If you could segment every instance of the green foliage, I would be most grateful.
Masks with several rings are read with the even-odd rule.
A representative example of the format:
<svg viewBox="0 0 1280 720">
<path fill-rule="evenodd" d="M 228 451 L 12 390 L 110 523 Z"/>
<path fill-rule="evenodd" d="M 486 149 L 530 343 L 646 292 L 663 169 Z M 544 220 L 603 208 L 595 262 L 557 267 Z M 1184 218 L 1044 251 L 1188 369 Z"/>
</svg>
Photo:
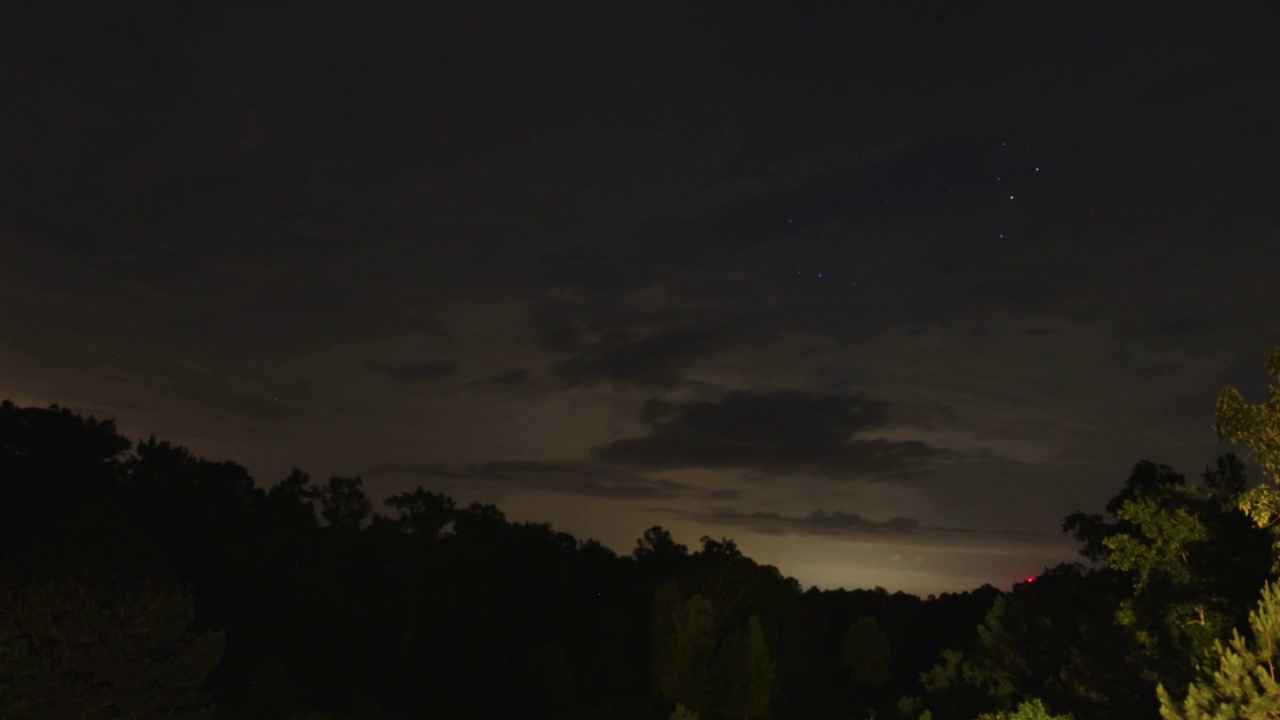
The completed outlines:
<svg viewBox="0 0 1280 720">
<path fill-rule="evenodd" d="M 1239 496 L 1239 508 L 1253 521 L 1260 527 L 1269 527 L 1275 524 L 1280 517 L 1280 492 L 1275 487 L 1268 485 L 1260 485 L 1246 491 Z"/>
<path fill-rule="evenodd" d="M 776 664 L 771 658 L 759 617 L 751 615 L 745 630 L 737 630 L 729 634 L 721 644 L 712 665 L 711 673 L 716 689 L 714 700 L 715 713 L 725 716 L 748 718 L 768 718 L 776 677 Z"/>
<path fill-rule="evenodd" d="M 711 602 L 701 595 L 695 595 L 681 601 L 659 606 L 655 630 L 655 646 L 653 655 L 655 688 L 660 697 L 668 701 L 680 703 L 700 713 L 705 713 L 711 706 L 711 678 L 708 665 L 714 648 L 718 629 L 716 614 Z"/>
<path fill-rule="evenodd" d="M 964 674 L 964 656 L 962 652 L 954 649 L 946 649 L 941 652 L 942 661 L 921 674 L 921 685 L 928 693 L 937 694 L 952 688 L 963 682 Z"/>
<path fill-rule="evenodd" d="M 1073 720 L 1072 714 L 1052 715 L 1040 700 L 1033 698 L 1019 704 L 1015 711 L 1009 712 L 983 713 L 976 720 Z"/>
<path fill-rule="evenodd" d="M 733 540 L 702 537 L 702 550 L 690 556 L 661 527 L 648 530 L 634 553 L 642 577 L 664 570 L 676 576 L 660 584 L 655 593 L 653 687 L 659 699 L 680 703 L 696 713 L 765 718 L 780 677 L 770 648 L 778 646 L 781 617 L 798 612 L 799 586 L 794 580 L 783 577 L 776 567 L 759 565 L 742 554 Z"/>
<path fill-rule="evenodd" d="M 981 710 L 991 707 L 993 703 L 988 680 L 982 676 L 977 666 L 960 651 L 952 649 L 942 651 L 940 662 L 920 674 L 920 684 L 927 694 L 927 701 L 930 708 L 922 711 L 933 717 L 933 710 L 938 710 L 937 715 L 945 720 L 966 720 Z"/>
<path fill-rule="evenodd" d="M 1191 579 L 1189 549 L 1208 540 L 1209 532 L 1199 512 L 1204 496 L 1194 488 L 1167 486 L 1157 491 L 1143 494 L 1126 501 L 1116 513 L 1116 518 L 1134 528 L 1134 532 L 1119 534 L 1106 538 L 1104 545 L 1111 551 L 1106 564 L 1113 569 L 1135 572 L 1134 590 L 1141 592 L 1159 579 L 1183 583 Z"/>
<path fill-rule="evenodd" d="M 675 702 L 695 713 L 743 717 L 767 718 L 777 679 L 776 663 L 772 658 L 761 619 L 753 613 L 743 626 L 720 638 L 723 618 L 709 599 L 698 593 L 682 600 L 671 594 L 679 591 L 674 583 L 658 594 L 653 661 L 654 687 L 660 697 L 669 702 Z"/>
<path fill-rule="evenodd" d="M 953 705 L 961 698 L 965 705 L 974 704 L 974 698 L 983 698 L 1003 705 L 1017 693 L 1019 686 L 1029 673 L 1028 659 L 1017 650 L 1022 638 L 1035 633 L 1040 629 L 1031 622 L 1026 607 L 1005 595 L 996 599 L 977 631 L 977 642 L 969 657 L 957 650 L 945 650 L 942 654 L 942 661 L 921 676 L 921 684 L 932 696 L 949 696 Z"/>
<path fill-rule="evenodd" d="M 894 705 L 894 713 L 897 717 L 904 718 L 918 718 L 922 712 L 926 712 L 923 698 L 915 696 L 903 696 L 898 699 Z"/>
<path fill-rule="evenodd" d="M 1233 626 L 1229 599 L 1219 593 L 1212 574 L 1205 566 L 1211 532 L 1206 520 L 1216 506 L 1203 488 L 1169 485 L 1128 499 L 1115 515 L 1133 530 L 1111 536 L 1104 542 L 1111 552 L 1106 561 L 1108 568 L 1133 574 L 1133 594 L 1121 601 L 1116 617 L 1119 624 L 1131 630 L 1139 651 L 1145 656 L 1153 681 L 1160 677 L 1182 683 L 1189 679 L 1198 658 Z"/>
<path fill-rule="evenodd" d="M 675 708 L 669 718 L 669 720 L 700 720 L 698 714 L 689 710 L 682 705 L 677 703 Z"/>
<path fill-rule="evenodd" d="M 1043 617 L 1035 617 L 1025 603 L 1016 602 L 1008 595 L 996 599 L 983 622 L 977 629 L 977 646 L 973 661 L 966 667 L 968 682 L 983 689 L 990 697 L 1004 700 L 1014 696 L 1032 673 L 1030 659 L 1019 647 L 1023 642 L 1048 629 Z"/>
<path fill-rule="evenodd" d="M 1144 460 L 1135 465 L 1118 494 L 1110 500 L 1105 508 L 1108 514 L 1115 516 L 1126 502 L 1142 495 L 1154 493 L 1171 486 L 1185 486 L 1185 477 L 1166 466 Z M 1111 535 L 1132 530 L 1131 526 L 1125 521 L 1108 522 L 1102 514 L 1088 514 L 1077 512 L 1066 517 L 1063 526 L 1064 532 L 1069 532 L 1082 543 L 1081 554 L 1090 560 L 1096 562 L 1104 561 L 1110 553 L 1105 541 Z"/>
<path fill-rule="evenodd" d="M 1272 379 L 1277 381 L 1268 387 L 1268 401 L 1257 405 L 1250 405 L 1246 403 L 1242 394 L 1234 387 L 1227 387 L 1217 401 L 1215 428 L 1219 440 L 1246 443 L 1253 452 L 1256 460 L 1265 473 L 1280 481 L 1280 347 L 1272 349 L 1267 355 L 1266 368 Z"/>
<path fill-rule="evenodd" d="M 1249 616 L 1250 640 L 1234 629 L 1229 643 L 1216 642 L 1209 660 L 1202 665 L 1198 679 L 1189 686 L 1185 699 L 1178 701 L 1162 685 L 1157 689 L 1164 720 L 1228 720 L 1236 718 L 1280 718 L 1280 686 L 1276 677 L 1276 664 L 1280 659 L 1280 586 L 1269 582 L 1263 589 L 1261 600 Z"/>
<path fill-rule="evenodd" d="M 864 616 L 859 618 L 848 627 L 843 647 L 845 664 L 850 668 L 850 683 L 856 686 L 872 686 L 881 684 L 889 680 L 889 664 L 891 650 L 888 638 L 880 629 L 878 622 L 875 618 Z"/>
<path fill-rule="evenodd" d="M 1242 463 L 1231 454 L 1218 458 L 1216 468 L 1205 469 L 1200 485 L 1188 486 L 1180 474 L 1145 461 L 1136 466 L 1121 492 L 1107 506 L 1115 522 L 1107 522 L 1098 516 L 1071 515 L 1064 529 L 1073 530 L 1094 556 L 1129 586 L 1115 601 L 1114 620 L 1127 634 L 1130 647 L 1125 651 L 1147 683 L 1163 682 L 1181 688 L 1192 678 L 1196 665 L 1216 640 L 1224 639 L 1231 628 L 1244 619 L 1245 609 L 1267 577 L 1271 560 L 1268 535 L 1256 528 L 1238 508 L 1246 482 Z"/>
<path fill-rule="evenodd" d="M 1062 565 L 1045 570 L 1033 583 L 1018 584 L 1013 591 L 997 598 L 978 627 L 975 640 L 961 651 L 945 650 L 938 664 L 920 676 L 927 705 L 938 720 L 970 720 L 983 712 L 1014 710 L 1018 702 L 1039 698 L 1055 708 L 1082 718 L 1143 718 L 1155 716 L 1154 683 L 1147 681 L 1132 656 L 1133 644 L 1130 633 L 1116 623 L 1116 609 L 1119 599 L 1132 592 L 1128 579 L 1106 568 L 1086 570 L 1078 565 Z M 919 712 L 898 715 L 914 718 Z"/>
</svg>

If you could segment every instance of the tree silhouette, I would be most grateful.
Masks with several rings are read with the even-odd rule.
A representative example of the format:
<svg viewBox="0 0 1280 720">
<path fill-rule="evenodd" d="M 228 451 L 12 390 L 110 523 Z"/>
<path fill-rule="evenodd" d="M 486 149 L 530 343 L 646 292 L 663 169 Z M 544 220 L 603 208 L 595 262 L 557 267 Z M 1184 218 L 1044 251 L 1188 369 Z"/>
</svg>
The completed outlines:
<svg viewBox="0 0 1280 720">
<path fill-rule="evenodd" d="M 439 539 L 456 517 L 457 509 L 453 499 L 441 494 L 429 492 L 420 487 L 413 491 L 392 496 L 385 500 L 385 504 L 397 511 L 399 517 L 394 520 L 395 527 L 400 531 L 412 534 L 419 538 L 434 540 Z"/>
<path fill-rule="evenodd" d="M 266 494 L 266 509 L 276 525 L 293 528 L 314 528 L 318 523 L 313 502 L 321 497 L 321 490 L 311 486 L 310 475 L 294 467 L 286 478 L 271 488 Z"/>
<path fill-rule="evenodd" d="M 709 663 L 714 650 L 718 626 L 715 610 L 708 599 L 699 594 L 685 599 L 659 604 L 655 628 L 655 645 L 653 655 L 653 671 L 655 690 L 665 700 L 678 703 L 700 714 L 705 714 L 711 709 L 712 697 Z"/>
<path fill-rule="evenodd" d="M 875 618 L 864 616 L 859 618 L 848 627 L 843 647 L 844 661 L 850 670 L 850 683 L 855 686 L 872 686 L 881 684 L 888 680 L 891 650 L 888 639 L 880 629 L 879 624 Z"/>
<path fill-rule="evenodd" d="M 688 547 L 676 543 L 669 532 L 660 526 L 654 526 L 644 532 L 642 538 L 637 541 L 637 546 L 633 552 L 633 556 L 638 560 L 681 558 L 688 556 Z"/>
<path fill-rule="evenodd" d="M 361 488 L 363 481 L 360 477 L 345 478 L 341 477 L 332 477 L 320 495 L 321 516 L 329 527 L 351 530 L 358 530 L 370 516 L 372 512 L 372 505 Z"/>
<path fill-rule="evenodd" d="M 110 425 L 60 410 L 24 409 L 3 403 L 0 412 L 0 511 L 17 524 L 3 527 L 0 627 L 0 705 L 14 718 L 96 717 L 76 702 L 95 696 L 104 716 L 203 717 L 216 699 L 220 720 L 260 720 L 524 716 L 650 720 L 672 712 L 712 718 L 800 717 L 829 720 L 861 711 L 962 720 L 980 717 L 1039 717 L 1043 706 L 1070 712 L 1081 720 L 1154 717 L 1159 711 L 1155 679 L 1176 695 L 1192 654 L 1246 616 L 1271 563 L 1271 537 L 1236 508 L 1247 482 L 1240 460 L 1225 455 L 1192 486 L 1166 466 L 1140 462 L 1103 515 L 1072 515 L 1067 524 L 1100 567 L 1059 566 L 1005 593 L 990 587 L 928 599 L 882 590 L 801 590 L 795 580 L 744 555 L 733 539 L 705 537 L 693 554 L 659 526 L 645 532 L 628 558 L 540 523 L 511 522 L 493 504 L 465 504 L 422 487 L 390 497 L 375 514 L 358 478 L 334 478 L 319 487 L 300 469 L 265 491 L 239 464 L 207 460 L 152 437 L 130 448 Z M 60 655 L 46 614 L 72 626 L 100 628 Z M 137 648 L 149 648 L 150 672 L 108 665 L 104 645 L 136 669 Z M 114 505 L 124 527 L 113 531 L 90 516 Z M 77 527 L 76 550 L 57 556 L 46 549 Z M 218 662 L 217 644 L 223 629 L 232 638 Z M 152 548 L 121 553 L 141 535 Z M 132 618 L 151 618 L 148 634 Z"/>
<path fill-rule="evenodd" d="M 9 567 L 0 601 L 0 652 L 17 661 L 0 669 L 0 696 L 8 706 L 0 706 L 0 717 L 9 712 L 17 717 L 132 718 L 163 718 L 201 720 L 212 717 L 213 710 L 203 684 L 222 656 L 223 638 L 221 633 L 192 632 L 193 598 L 166 572 L 160 552 L 110 503 L 99 503 L 72 514 L 53 537 L 33 549 L 27 558 Z"/>
<path fill-rule="evenodd" d="M 51 530 L 77 502 L 85 498 L 114 493 L 124 472 L 124 459 L 131 446 L 129 441 L 117 434 L 113 421 L 79 416 L 56 405 L 46 409 L 18 407 L 6 400 L 0 403 L 0 550 L 14 550 Z"/>
<path fill-rule="evenodd" d="M 1214 467 L 1208 467 L 1202 472 L 1201 477 L 1203 484 L 1212 494 L 1221 499 L 1224 505 L 1236 506 L 1239 496 L 1247 489 L 1248 481 L 1244 464 L 1237 456 L 1232 453 L 1228 453 L 1216 458 Z"/>
<path fill-rule="evenodd" d="M 711 677 L 715 685 L 714 707 L 717 714 L 737 718 L 767 718 L 776 680 L 776 664 L 771 656 L 759 618 L 753 614 L 749 619 L 746 628 L 733 631 L 725 638 L 717 652 L 711 668 Z"/>
<path fill-rule="evenodd" d="M 522 703 L 530 716 L 550 720 L 572 714 L 576 708 L 581 693 L 568 658 L 562 647 L 557 642 L 528 650 L 521 662 L 520 675 L 521 692 L 523 696 Z"/>
</svg>

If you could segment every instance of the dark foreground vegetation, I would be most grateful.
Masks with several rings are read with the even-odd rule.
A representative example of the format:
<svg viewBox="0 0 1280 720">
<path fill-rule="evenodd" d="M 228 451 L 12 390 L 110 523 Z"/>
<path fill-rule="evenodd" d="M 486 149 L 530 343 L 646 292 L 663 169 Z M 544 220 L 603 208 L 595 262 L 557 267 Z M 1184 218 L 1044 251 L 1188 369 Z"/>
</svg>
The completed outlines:
<svg viewBox="0 0 1280 720">
<path fill-rule="evenodd" d="M 1272 664 L 1280 652 L 1280 599 L 1275 594 L 1277 494 L 1269 482 L 1252 488 L 1237 457 L 1221 456 L 1194 481 L 1151 461 L 1138 463 L 1101 514 L 1075 513 L 1063 522 L 1090 563 L 1057 566 L 1006 593 L 990 588 L 926 598 L 875 590 L 803 591 L 795 581 L 742 555 L 732 540 L 706 537 L 691 551 L 658 527 L 645 531 L 629 557 L 538 524 L 509 522 L 493 505 L 465 505 L 423 489 L 392 497 L 376 512 L 355 477 L 316 482 L 300 471 L 264 490 L 237 464 L 206 460 L 154 438 L 131 445 L 111 424 L 61 409 L 20 408 L 6 401 L 0 417 L 0 719 L 195 718 L 243 719 L 326 718 L 905 718 L 1143 718 L 1280 717 L 1280 694 Z M 1269 476 L 1280 467 L 1280 388 L 1265 405 L 1251 406 L 1230 389 L 1218 403 L 1218 432 L 1223 439 L 1246 443 Z M 1279 350 L 1268 357 L 1268 370 L 1280 382 Z"/>
</svg>

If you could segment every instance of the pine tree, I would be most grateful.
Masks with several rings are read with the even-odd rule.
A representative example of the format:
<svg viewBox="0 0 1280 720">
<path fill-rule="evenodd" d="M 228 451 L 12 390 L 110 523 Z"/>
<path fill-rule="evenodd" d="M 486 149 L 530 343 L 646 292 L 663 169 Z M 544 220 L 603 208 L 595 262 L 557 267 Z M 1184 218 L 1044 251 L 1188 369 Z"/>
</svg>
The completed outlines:
<svg viewBox="0 0 1280 720">
<path fill-rule="evenodd" d="M 776 678 L 776 664 L 771 658 L 760 620 L 755 614 L 749 618 L 746 630 L 737 630 L 729 634 L 721 644 L 712 667 L 712 675 L 716 688 L 715 706 L 718 714 L 728 717 L 767 718 Z"/>
<path fill-rule="evenodd" d="M 0 580 L 0 719 L 17 720 L 28 718 L 94 720 L 110 718 L 137 720 L 206 720 L 214 711 L 202 685 L 222 657 L 223 634 L 191 632 L 194 614 L 193 595 L 175 581 L 156 548 L 115 507 L 100 502 L 82 509 L 65 523 L 62 530 L 26 558 L 8 567 Z"/>
<path fill-rule="evenodd" d="M 977 720 L 1073 720 L 1073 716 L 1069 714 L 1061 715 L 1052 715 L 1039 699 L 1034 698 L 1019 704 L 1015 711 L 1009 712 L 987 713 L 979 716 Z"/>
<path fill-rule="evenodd" d="M 673 712 L 669 718 L 669 720 L 699 720 L 699 714 L 689 710 L 679 703 L 678 702 Z"/>
<path fill-rule="evenodd" d="M 1186 698 L 1179 702 L 1162 685 L 1157 688 L 1162 716 L 1167 720 L 1225 720 L 1236 718 L 1280 720 L 1280 686 L 1276 678 L 1276 663 L 1280 650 L 1280 589 L 1273 581 L 1263 587 L 1260 601 L 1248 617 L 1252 639 L 1247 639 L 1234 629 L 1229 643 L 1216 642 L 1210 656 L 1200 669 L 1200 678 L 1189 686 Z M 1280 481 L 1280 385 L 1273 384 L 1268 387 L 1268 402 L 1249 406 L 1237 389 L 1229 386 L 1218 399 L 1215 426 L 1219 440 L 1248 443 L 1261 469 L 1275 481 Z M 1239 507 L 1261 527 L 1271 527 L 1277 542 L 1272 564 L 1280 570 L 1280 535 L 1275 535 L 1275 522 L 1280 516 L 1280 494 L 1273 485 L 1263 485 L 1244 492 L 1239 498 Z M 1266 368 L 1273 379 L 1280 383 L 1280 347 L 1268 352 Z"/>
<path fill-rule="evenodd" d="M 1261 601 L 1249 617 L 1252 641 L 1234 630 L 1229 643 L 1216 643 L 1209 659 L 1201 669 L 1202 678 L 1191 684 L 1186 699 L 1178 703 L 1161 684 L 1157 690 L 1161 705 L 1161 715 L 1166 720 L 1280 719 L 1280 686 L 1276 678 L 1276 663 L 1280 656 L 1280 586 L 1269 582 L 1263 589 Z"/>
<path fill-rule="evenodd" d="M 889 662 L 891 651 L 888 639 L 881 630 L 875 618 L 863 616 L 849 626 L 844 645 L 844 663 L 850 667 L 850 682 L 856 686 L 879 685 L 889 679 Z"/>
<path fill-rule="evenodd" d="M 139 589 L 119 585 L 108 578 L 84 575 L 24 589 L 2 619 L 3 644 L 26 656 L 27 663 L 18 665 L 21 674 L 0 673 L 0 688 L 7 684 L 15 696 L 8 700 L 14 705 L 38 708 L 49 717 L 72 716 L 86 720 L 97 718 L 163 718 L 201 720 L 213 715 L 202 683 L 221 658 L 222 640 L 221 634 L 188 634 L 194 613 L 191 595 L 180 590 Z"/>
<path fill-rule="evenodd" d="M 669 603 L 659 602 L 656 621 L 653 663 L 655 689 L 664 700 L 680 703 L 696 712 L 706 712 L 711 702 L 711 688 L 709 665 L 717 633 L 717 618 L 711 602 L 699 594 L 686 599 Z"/>
</svg>

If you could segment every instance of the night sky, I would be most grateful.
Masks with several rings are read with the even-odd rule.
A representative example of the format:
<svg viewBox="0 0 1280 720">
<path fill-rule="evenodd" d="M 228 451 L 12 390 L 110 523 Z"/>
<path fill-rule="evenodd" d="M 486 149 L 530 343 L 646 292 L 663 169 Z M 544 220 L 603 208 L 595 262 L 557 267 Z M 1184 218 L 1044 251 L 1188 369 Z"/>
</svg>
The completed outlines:
<svg viewBox="0 0 1280 720">
<path fill-rule="evenodd" d="M 929 593 L 1011 583 L 1076 554 L 1060 523 L 1073 510 L 1099 511 L 1144 457 L 1194 476 L 1228 447 L 1213 440 L 1213 401 L 1227 383 L 1260 400 L 1265 350 L 1280 340 L 1280 5 L 1258 0 L 1186 2 L 575 0 L 428 2 L 130 2 L 18 2 L 0 33 L 0 397 L 110 417 L 133 439 L 154 433 L 208 457 L 241 462 L 266 486 L 298 466 L 318 477 L 360 474 L 373 501 L 421 485 L 629 551 L 645 528 L 660 524 L 689 546 L 704 535 L 733 537 L 745 553 L 809 584 Z"/>
</svg>

